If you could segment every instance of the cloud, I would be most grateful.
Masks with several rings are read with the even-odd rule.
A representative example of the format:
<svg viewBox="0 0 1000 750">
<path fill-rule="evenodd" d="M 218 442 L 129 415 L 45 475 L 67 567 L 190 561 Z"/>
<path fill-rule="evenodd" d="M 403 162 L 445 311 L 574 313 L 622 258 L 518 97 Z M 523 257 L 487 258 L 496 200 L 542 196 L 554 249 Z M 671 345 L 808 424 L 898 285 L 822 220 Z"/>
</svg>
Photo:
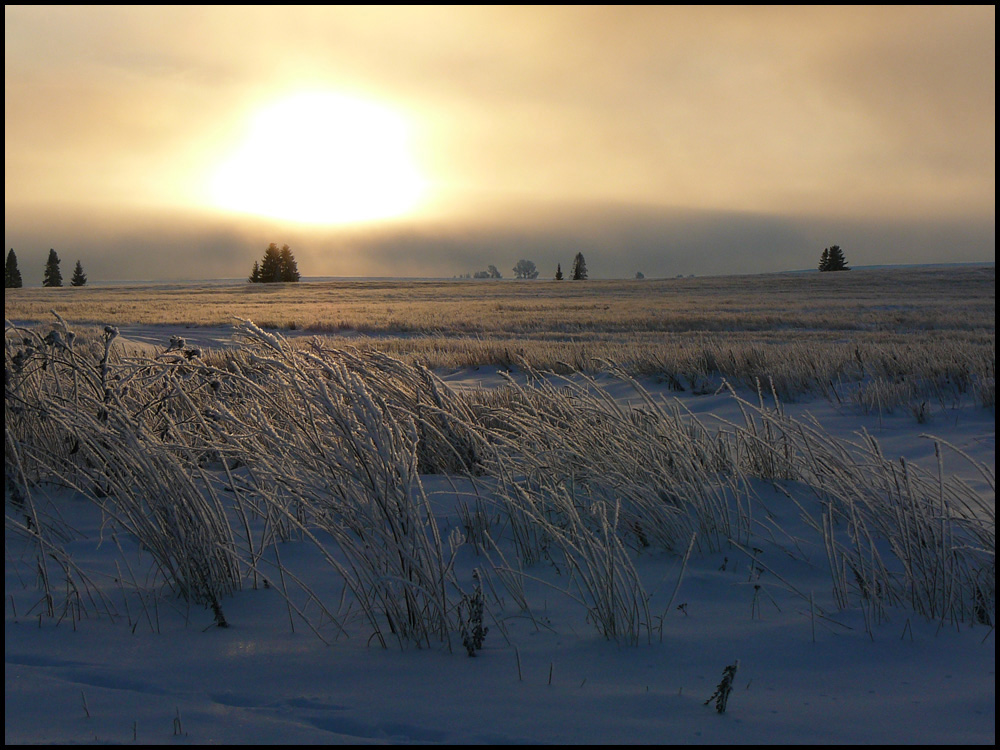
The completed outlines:
<svg viewBox="0 0 1000 750">
<path fill-rule="evenodd" d="M 504 268 L 531 254 L 541 270 L 583 250 L 595 275 L 706 273 L 811 267 L 816 244 L 836 242 L 877 258 L 982 259 L 994 258 L 995 192 L 995 7 L 970 7 L 287 7 L 5 7 L 5 199 L 8 245 L 45 251 L 56 243 L 88 250 L 87 273 L 137 277 L 236 276 L 280 233 L 296 244 L 321 274 L 454 275 L 493 263 Z M 411 118 L 418 158 L 435 193 L 423 217 L 388 223 L 380 229 L 315 230 L 203 213 L 205 186 L 260 106 L 299 90 L 328 90 L 380 100 Z M 170 253 L 201 264 L 170 263 Z"/>
<path fill-rule="evenodd" d="M 814 268 L 824 247 L 840 243 L 852 264 L 861 265 L 948 262 L 984 262 L 995 261 L 995 225 L 991 220 L 852 220 L 718 211 L 663 210 L 652 206 L 592 205 L 563 206 L 542 219 L 511 220 L 506 224 L 401 228 L 391 231 L 326 238 L 332 247 L 350 247 L 345 257 L 362 259 L 382 271 L 377 275 L 415 275 L 450 276 L 482 269 L 492 262 L 503 272 L 523 257 L 535 262 L 543 276 L 554 275 L 557 262 L 567 269 L 578 251 L 584 253 L 593 278 L 628 278 L 641 270 L 647 277 L 746 274 Z"/>
<path fill-rule="evenodd" d="M 64 214 L 58 222 L 51 222 L 49 214 L 5 216 L 5 241 L 16 250 L 26 283 L 39 283 L 49 247 L 55 248 L 63 260 L 71 264 L 80 258 L 93 284 L 111 280 L 243 278 L 271 241 L 292 246 L 304 276 L 452 277 L 495 265 L 508 277 L 518 259 L 533 260 L 544 278 L 554 275 L 557 263 L 567 270 L 577 252 L 584 253 L 592 278 L 628 278 L 641 270 L 647 277 L 746 274 L 814 268 L 824 246 L 841 244 L 851 265 L 995 261 L 995 223 L 989 220 L 853 220 L 716 211 L 667 210 L 648 206 L 567 203 L 545 209 L 514 211 L 504 220 L 437 223 L 399 222 L 390 226 L 334 230 L 298 227 L 274 221 L 222 218 L 207 214 L 151 212 L 139 215 Z"/>
</svg>

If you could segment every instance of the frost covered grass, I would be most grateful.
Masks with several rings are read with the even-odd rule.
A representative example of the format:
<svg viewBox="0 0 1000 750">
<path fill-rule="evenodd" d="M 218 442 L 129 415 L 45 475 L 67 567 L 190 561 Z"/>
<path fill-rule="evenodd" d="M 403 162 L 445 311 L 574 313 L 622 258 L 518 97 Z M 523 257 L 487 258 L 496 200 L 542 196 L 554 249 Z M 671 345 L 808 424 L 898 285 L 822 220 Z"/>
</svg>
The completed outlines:
<svg viewBox="0 0 1000 750">
<path fill-rule="evenodd" d="M 649 391 L 614 363 L 604 363 L 615 378 L 538 372 L 525 362 L 496 389 L 453 389 L 428 367 L 373 350 L 336 347 L 317 339 L 302 347 L 246 321 L 238 326 L 236 347 L 207 353 L 176 338 L 156 352 L 138 353 L 119 344 L 117 328 L 108 327 L 97 337 L 77 336 L 60 320 L 49 332 L 9 326 L 5 340 L 5 508 L 9 602 L 14 618 L 37 617 L 39 626 L 94 617 L 160 633 L 161 610 L 228 629 L 250 618 L 245 594 L 266 590 L 279 596 L 288 632 L 304 631 L 335 647 L 349 642 L 473 655 L 486 647 L 520 654 L 531 634 L 589 629 L 596 638 L 639 649 L 684 642 L 688 614 L 689 564 L 707 559 L 738 580 L 751 622 L 778 603 L 839 631 L 855 621 L 868 638 L 885 637 L 886 623 L 919 618 L 943 629 L 992 633 L 995 614 L 995 469 L 938 439 L 931 468 L 887 458 L 875 438 L 863 432 L 852 442 L 830 436 L 819 423 L 790 417 L 775 385 L 718 394 L 735 408 L 732 418 L 708 421 Z M 75 523 L 81 503 L 100 516 L 96 527 Z M 718 654 L 710 680 L 738 654 Z M 553 611 L 557 600 L 581 615 L 575 621 Z M 806 585 L 788 571 L 813 569 Z M 112 550 L 95 561 L 92 544 Z M 943 467 L 964 464 L 963 479 Z"/>
<path fill-rule="evenodd" d="M 274 577 L 267 552 L 279 538 L 305 535 L 321 547 L 374 637 L 385 646 L 387 633 L 402 643 L 450 642 L 462 589 L 453 573 L 457 537 L 444 541 L 420 475 L 455 474 L 484 485 L 479 539 L 509 538 L 523 566 L 547 560 L 570 571 L 577 595 L 604 636 L 636 643 L 653 631 L 646 596 L 631 565 L 630 551 L 652 548 L 679 553 L 693 537 L 700 549 L 717 550 L 730 543 L 752 548 L 760 519 L 751 479 L 805 483 L 820 501 L 820 510 L 806 515 L 825 541 L 838 606 L 861 597 L 875 612 L 902 601 L 923 615 L 960 622 L 992 622 L 993 578 L 993 507 L 967 486 L 884 459 L 874 439 L 849 447 L 826 437 L 821 428 L 784 418 L 777 395 L 770 407 L 739 400 L 744 421 L 714 432 L 634 385 L 642 401 L 625 409 L 590 379 L 548 379 L 536 374 L 493 393 L 462 395 L 451 391 L 428 369 L 373 352 L 297 348 L 247 322 L 239 331 L 245 344 L 210 364 L 180 340 L 155 357 L 115 356 L 115 329 L 106 329 L 101 347 L 81 345 L 63 324 L 44 337 L 12 330 L 7 338 L 6 470 L 14 506 L 25 509 L 21 532 L 37 540 L 44 581 L 54 535 L 34 507 L 33 488 L 58 483 L 89 497 L 106 512 L 113 529 L 133 536 L 155 557 L 163 582 L 184 599 L 210 606 L 222 625 L 222 598 L 251 581 Z M 980 467 L 993 492 L 992 470 Z M 323 613 L 338 611 L 338 604 L 326 602 Z M 338 629 L 346 615 L 333 614 Z"/>
<path fill-rule="evenodd" d="M 392 281 L 307 281 L 292 285 L 251 285 L 241 282 L 16 289 L 5 294 L 5 319 L 46 324 L 54 307 L 70 324 L 127 323 L 198 327 L 231 325 L 234 316 L 253 320 L 263 327 L 328 334 L 346 331 L 384 335 L 398 333 L 449 338 L 472 335 L 485 338 L 568 339 L 603 334 L 774 332 L 785 335 L 801 332 L 972 331 L 994 330 L 995 268 L 991 265 L 853 270 L 848 274 L 779 274 L 651 280 L 564 282 L 410 280 Z"/>
<path fill-rule="evenodd" d="M 20 323 L 48 323 L 53 309 L 75 327 L 114 321 L 120 326 L 189 326 L 193 337 L 206 326 L 229 331 L 235 315 L 284 334 L 322 336 L 330 347 L 377 351 L 436 370 L 482 366 L 519 367 L 562 373 L 604 371 L 609 363 L 633 376 L 655 377 L 677 392 L 711 393 L 722 379 L 754 391 L 758 381 L 770 385 L 785 402 L 820 394 L 875 414 L 909 413 L 921 420 L 968 397 L 989 408 L 995 408 L 995 268 L 986 266 L 925 269 L 858 270 L 847 274 L 796 274 L 651 281 L 531 282 L 410 281 L 406 282 L 315 282 L 284 286 L 197 284 L 162 287 L 86 287 L 78 289 L 17 289 L 5 296 L 5 318 Z M 153 331 L 152 340 L 158 343 L 167 337 Z"/>
</svg>

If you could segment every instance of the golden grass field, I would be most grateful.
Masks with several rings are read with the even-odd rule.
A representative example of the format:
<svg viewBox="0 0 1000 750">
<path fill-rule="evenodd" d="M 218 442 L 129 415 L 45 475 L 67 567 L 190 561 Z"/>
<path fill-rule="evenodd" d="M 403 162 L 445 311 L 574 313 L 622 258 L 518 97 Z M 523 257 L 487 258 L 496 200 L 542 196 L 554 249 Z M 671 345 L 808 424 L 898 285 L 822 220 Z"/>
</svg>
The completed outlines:
<svg viewBox="0 0 1000 750">
<path fill-rule="evenodd" d="M 987 390 L 982 400 L 989 404 L 995 369 L 995 269 L 994 265 L 855 270 L 829 274 L 796 273 L 743 276 L 614 281 L 480 281 L 462 280 L 324 281 L 268 285 L 199 282 L 153 285 L 13 289 L 5 294 L 5 319 L 22 324 L 53 322 L 53 310 L 73 327 L 133 324 L 172 327 L 230 326 L 238 317 L 284 333 L 321 335 L 336 344 L 379 350 L 434 367 L 527 364 L 540 370 L 604 370 L 611 364 L 632 374 L 662 376 L 683 390 L 705 388 L 714 374 L 749 385 L 771 381 L 784 398 L 815 391 L 837 398 L 844 381 L 881 389 L 873 398 L 904 403 L 926 397 L 941 399 L 946 384 Z M 853 398 L 865 398 L 863 390 L 852 389 Z"/>
<path fill-rule="evenodd" d="M 616 281 L 334 281 L 265 285 L 193 282 L 189 284 L 8 289 L 5 294 L 5 319 L 49 322 L 53 308 L 70 323 L 127 323 L 211 326 L 230 324 L 234 316 L 251 319 L 262 327 L 294 328 L 326 333 L 348 330 L 386 334 L 403 332 L 440 335 L 518 336 L 548 338 L 578 334 L 631 334 L 645 332 L 837 330 L 993 330 L 995 302 L 995 270 L 993 266 L 865 270 L 834 274 L 793 274 Z"/>
</svg>

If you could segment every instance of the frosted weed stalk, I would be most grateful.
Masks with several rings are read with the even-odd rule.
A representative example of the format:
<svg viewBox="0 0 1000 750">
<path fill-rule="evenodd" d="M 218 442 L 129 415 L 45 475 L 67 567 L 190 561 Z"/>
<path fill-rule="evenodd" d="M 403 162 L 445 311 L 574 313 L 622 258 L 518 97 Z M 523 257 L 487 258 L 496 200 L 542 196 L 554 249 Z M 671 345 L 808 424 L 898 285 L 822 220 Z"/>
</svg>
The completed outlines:
<svg viewBox="0 0 1000 750">
<path fill-rule="evenodd" d="M 703 704 L 707 705 L 714 701 L 716 710 L 720 714 L 726 712 L 729 697 L 733 688 L 733 682 L 739 667 L 739 661 L 737 658 L 734 663 L 725 667 L 723 671 L 723 675 L 713 694 Z"/>
<path fill-rule="evenodd" d="M 474 657 L 477 651 L 482 648 L 485 637 L 489 633 L 489 628 L 483 625 L 483 618 L 485 605 L 482 588 L 480 583 L 478 570 L 473 570 L 473 577 L 475 584 L 475 588 L 471 597 L 467 595 L 463 596 L 461 603 L 466 610 L 466 615 L 461 617 L 461 632 L 463 644 L 469 657 Z"/>
<path fill-rule="evenodd" d="M 223 502 L 185 456 L 182 434 L 177 429 L 170 385 L 176 374 L 177 362 L 110 362 L 111 343 L 118 332 L 110 328 L 105 331 L 103 353 L 96 367 L 86 365 L 87 357 L 76 352 L 69 331 L 53 338 L 57 343 L 33 351 L 18 381 L 7 392 L 8 405 L 13 400 L 23 410 L 17 423 L 5 419 L 9 454 L 19 454 L 30 468 L 21 474 L 59 483 L 87 495 L 152 553 L 166 582 L 185 598 L 211 606 L 219 624 L 225 623 L 219 599 L 240 587 L 240 571 Z M 140 406 L 134 402 L 134 393 L 143 393 L 146 399 Z M 22 394 L 33 392 L 36 401 L 29 402 Z M 140 390 L 134 383 L 141 378 L 147 387 Z M 45 427 L 32 433 L 35 424 Z"/>
<path fill-rule="evenodd" d="M 452 570 L 454 553 L 446 553 L 417 470 L 420 449 L 428 462 L 452 460 L 453 456 L 438 456 L 422 439 L 414 414 L 420 411 L 420 398 L 434 399 L 435 384 L 429 374 L 412 367 L 401 370 L 401 364 L 382 355 L 330 352 L 318 346 L 309 351 L 294 350 L 281 340 L 245 322 L 240 331 L 246 342 L 240 358 L 251 370 L 256 385 L 270 395 L 243 417 L 230 407 L 221 432 L 228 432 L 235 423 L 247 437 L 242 441 L 242 458 L 267 506 L 283 514 L 285 520 L 315 541 L 328 563 L 341 575 L 376 640 L 384 646 L 389 638 L 425 646 L 437 641 L 448 643 L 458 624 L 457 609 L 461 594 Z M 293 496 L 299 510 L 293 514 L 279 496 Z M 254 422 L 266 427 L 255 432 Z"/>
<path fill-rule="evenodd" d="M 832 439 L 819 425 L 793 421 L 777 411 L 741 401 L 747 426 L 732 425 L 737 439 L 752 440 L 755 447 L 748 472 L 774 479 L 774 473 L 761 467 L 781 466 L 781 476 L 807 483 L 819 502 L 819 512 L 802 510 L 806 519 L 823 539 L 830 565 L 835 599 L 841 608 L 859 600 L 869 621 L 881 621 L 886 607 L 903 602 L 929 618 L 962 622 L 979 621 L 984 601 L 995 607 L 995 479 L 990 468 L 972 462 L 985 481 L 994 499 L 983 497 L 962 481 L 944 477 L 942 445 L 935 445 L 938 462 L 936 475 L 903 461 L 886 460 L 877 442 L 865 433 L 857 445 Z M 952 452 L 961 461 L 972 461 L 958 450 Z"/>
</svg>

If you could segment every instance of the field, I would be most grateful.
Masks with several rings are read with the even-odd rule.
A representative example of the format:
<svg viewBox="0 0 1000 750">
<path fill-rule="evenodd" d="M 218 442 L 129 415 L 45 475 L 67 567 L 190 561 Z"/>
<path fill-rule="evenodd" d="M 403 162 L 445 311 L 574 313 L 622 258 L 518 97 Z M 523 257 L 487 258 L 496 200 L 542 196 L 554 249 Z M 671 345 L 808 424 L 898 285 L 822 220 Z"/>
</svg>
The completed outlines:
<svg viewBox="0 0 1000 750">
<path fill-rule="evenodd" d="M 995 269 L 984 266 L 629 282 L 343 282 L 7 290 L 5 409 L 5 738 L 6 742 L 729 743 L 923 742 L 994 743 L 995 726 Z"/>
<path fill-rule="evenodd" d="M 292 285 L 207 284 L 166 286 L 9 290 L 5 298 L 5 319 L 22 323 L 51 323 L 53 309 L 75 328 L 112 323 L 147 342 L 164 345 L 177 327 L 196 344 L 218 345 L 226 341 L 236 318 L 288 335 L 323 335 L 330 345 L 377 350 L 436 369 L 528 364 L 536 369 L 560 372 L 603 370 L 607 361 L 628 373 L 669 379 L 676 389 L 700 389 L 716 374 L 754 389 L 758 380 L 772 383 L 784 399 L 810 393 L 854 399 L 871 410 L 905 407 L 948 397 L 933 385 L 975 375 L 976 384 L 991 382 L 995 359 L 995 267 L 987 266 L 854 271 L 848 274 L 779 274 L 755 276 L 632 281 L 552 282 L 389 281 L 375 282 L 323 282 Z"/>
</svg>

